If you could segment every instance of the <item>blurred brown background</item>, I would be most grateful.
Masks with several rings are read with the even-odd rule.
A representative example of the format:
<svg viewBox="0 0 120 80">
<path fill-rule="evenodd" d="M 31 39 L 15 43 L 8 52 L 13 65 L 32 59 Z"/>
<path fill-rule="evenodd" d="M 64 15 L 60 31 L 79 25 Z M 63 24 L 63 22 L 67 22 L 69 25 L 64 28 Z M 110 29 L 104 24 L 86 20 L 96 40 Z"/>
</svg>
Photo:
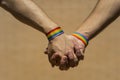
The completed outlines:
<svg viewBox="0 0 120 80">
<path fill-rule="evenodd" d="M 24 24 L 15 19 L 11 14 L 4 10 L 4 9 L 0 8 L 0 80 L 120 80 L 120 18 L 119 18 L 110 25 L 106 29 L 90 42 L 89 46 L 87 48 L 85 55 L 85 60 L 81 62 L 80 62 L 79 66 L 73 69 L 71 69 L 67 71 L 61 71 L 57 68 L 52 68 L 49 63 L 46 55 L 43 53 L 48 43 L 46 37 L 40 32 L 27 25 Z M 82 22 L 88 15 L 94 7 L 96 4 L 97 0 L 34 0 L 54 21 L 63 26 L 64 31 L 69 34 L 76 30 L 80 25 Z"/>
</svg>

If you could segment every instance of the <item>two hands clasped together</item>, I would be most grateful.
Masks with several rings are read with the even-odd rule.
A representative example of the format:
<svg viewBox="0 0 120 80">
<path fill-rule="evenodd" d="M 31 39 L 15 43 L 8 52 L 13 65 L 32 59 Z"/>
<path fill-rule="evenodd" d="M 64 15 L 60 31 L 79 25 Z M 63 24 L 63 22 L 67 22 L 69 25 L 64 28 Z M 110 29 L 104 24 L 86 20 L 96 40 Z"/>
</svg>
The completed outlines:
<svg viewBox="0 0 120 80">
<path fill-rule="evenodd" d="M 65 33 L 60 26 L 51 20 L 41 9 L 41 8 L 36 5 L 33 1 L 34 0 L 0 0 L 0 3 L 1 7 L 10 12 L 13 16 L 22 22 L 27 24 L 37 29 L 47 36 L 49 43 L 47 48 L 45 52 L 48 56 L 49 61 L 53 67 L 56 66 L 57 66 L 62 70 L 67 70 L 71 67 L 74 67 L 78 65 L 79 61 L 84 59 L 84 52 L 89 40 L 90 40 L 102 30 L 115 20 L 120 14 L 120 0 L 98 0 L 98 2 L 97 4 L 91 13 L 87 18 L 75 32 L 70 35 L 65 34 Z M 22 20 L 21 18 L 22 16 Z M 16 15 L 17 14 L 19 15 Z"/>
<path fill-rule="evenodd" d="M 84 59 L 84 54 L 83 54 L 85 50 L 85 48 L 87 45 L 86 41 L 87 42 L 88 42 L 87 38 L 79 33 L 74 33 L 71 35 L 69 35 L 65 34 L 62 30 L 62 33 L 60 33 L 58 29 L 54 29 L 56 30 L 52 30 L 50 33 L 52 34 L 51 37 L 50 41 L 48 37 L 49 42 L 48 47 L 49 48 L 47 48 L 45 53 L 49 55 L 48 56 L 50 62 L 53 67 L 55 66 L 59 66 L 59 69 L 64 70 L 66 70 L 70 68 L 70 67 L 74 67 L 78 65 L 79 61 Z M 54 32 L 56 32 L 57 30 L 58 32 L 54 34 Z M 60 28 L 59 26 L 58 28 Z M 55 36 L 56 35 L 58 36 Z"/>
</svg>

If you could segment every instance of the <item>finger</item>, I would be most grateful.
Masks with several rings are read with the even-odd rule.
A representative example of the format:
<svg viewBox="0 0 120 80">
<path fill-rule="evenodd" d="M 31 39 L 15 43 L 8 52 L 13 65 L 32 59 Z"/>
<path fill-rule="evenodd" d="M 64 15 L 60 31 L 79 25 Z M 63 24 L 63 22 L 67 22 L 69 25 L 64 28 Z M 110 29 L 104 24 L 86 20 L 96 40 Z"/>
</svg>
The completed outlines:
<svg viewBox="0 0 120 80">
<path fill-rule="evenodd" d="M 48 54 L 48 59 L 52 67 L 56 66 L 55 65 L 54 63 L 53 65 L 53 63 L 50 58 L 51 58 Z"/>
<path fill-rule="evenodd" d="M 74 50 L 76 57 L 77 55 L 77 57 L 79 61 L 82 54 L 80 50 L 81 49 L 80 44 L 79 46 L 77 42 L 74 42 Z"/>
<path fill-rule="evenodd" d="M 82 55 L 80 56 L 80 60 L 84 60 L 84 53 L 85 49 L 80 49 L 80 51 Z"/>
<path fill-rule="evenodd" d="M 80 49 L 76 49 L 76 48 L 74 49 L 75 55 L 77 56 L 78 60 L 82 54 L 81 55 Z"/>
<path fill-rule="evenodd" d="M 73 51 L 74 61 L 74 66 L 73 67 L 77 66 L 79 62 L 79 61 L 77 57 Z"/>
<path fill-rule="evenodd" d="M 61 60 L 61 62 L 59 68 L 61 70 L 68 70 L 69 68 L 67 56 L 63 56 Z"/>
<path fill-rule="evenodd" d="M 79 60 L 83 60 L 84 58 L 84 54 L 83 54 L 85 49 L 82 45 L 78 45 L 78 43 L 76 42 L 74 42 L 74 51 L 78 59 Z"/>
<path fill-rule="evenodd" d="M 78 62 L 78 60 L 76 56 L 73 51 L 74 50 L 68 50 L 66 54 L 68 58 L 69 66 L 73 67 L 77 66 Z"/>
<path fill-rule="evenodd" d="M 43 52 L 46 54 L 48 54 L 48 50 L 47 49 Z"/>
<path fill-rule="evenodd" d="M 81 59 L 83 55 L 83 54 L 80 49 L 79 47 L 75 47 L 74 51 L 76 56 L 77 56 L 78 60 L 82 60 Z"/>
<path fill-rule="evenodd" d="M 50 61 L 51 63 L 57 66 L 61 65 L 60 64 L 61 56 L 59 53 L 55 53 L 51 56 Z"/>
<path fill-rule="evenodd" d="M 54 53 L 55 55 L 55 51 L 51 50 L 48 50 L 47 48 L 48 59 L 51 64 L 52 68 L 53 67 L 55 66 L 55 62 L 51 60 L 51 58 L 53 55 Z"/>
</svg>

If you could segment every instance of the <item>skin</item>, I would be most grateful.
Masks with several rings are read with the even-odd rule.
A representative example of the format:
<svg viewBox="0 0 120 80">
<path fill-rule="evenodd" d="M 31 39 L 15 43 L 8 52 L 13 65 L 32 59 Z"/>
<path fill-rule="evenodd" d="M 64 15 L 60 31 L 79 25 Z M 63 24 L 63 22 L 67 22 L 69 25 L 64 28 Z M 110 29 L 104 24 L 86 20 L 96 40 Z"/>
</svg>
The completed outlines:
<svg viewBox="0 0 120 80">
<path fill-rule="evenodd" d="M 92 12 L 88 17 L 81 25 L 79 29 L 76 31 L 82 33 L 84 35 L 90 40 L 91 39 L 106 27 L 111 23 L 118 17 L 119 17 L 120 13 L 120 0 L 99 0 L 96 6 Z"/>
<path fill-rule="evenodd" d="M 117 18 L 119 17 L 120 13 L 120 0 L 99 0 L 95 7 L 91 13 L 85 20 L 77 30 L 76 32 L 78 32 L 82 34 L 88 38 L 88 40 L 91 40 L 93 38 L 100 32 Z M 83 54 L 86 48 L 84 44 L 79 40 L 76 38 L 72 36 L 69 36 L 69 39 L 73 42 L 74 46 L 76 49 L 75 55 L 76 55 L 79 61 L 79 57 L 80 59 L 80 60 L 84 57 Z M 78 50 L 78 54 L 77 52 Z M 80 56 L 81 55 L 83 56 Z"/>
<path fill-rule="evenodd" d="M 52 63 L 53 68 L 55 66 L 59 66 L 59 69 L 62 70 L 68 70 L 71 66 L 72 68 L 77 66 L 80 60 L 83 60 L 83 56 L 84 58 L 83 54 L 85 47 L 84 43 L 76 38 L 70 35 L 61 35 L 65 37 L 63 38 L 56 37 L 53 41 L 55 42 L 50 41 L 52 42 L 51 43 L 50 45 L 49 43 L 48 48 L 46 52 L 47 54 L 51 54 L 52 55 L 48 55 L 50 63 L 51 61 Z M 65 42 L 66 43 L 62 43 L 62 48 L 60 45 L 61 45 L 61 41 L 63 42 L 64 40 Z M 64 53 L 66 54 L 62 55 L 58 52 Z M 62 40 L 58 41 L 59 39 L 63 39 Z M 52 43 L 53 43 L 55 43 L 53 45 Z M 60 62 L 61 60 L 61 64 Z M 64 47 L 63 45 L 64 44 Z M 58 50 L 60 51 L 57 51 Z"/>
<path fill-rule="evenodd" d="M 35 28 L 40 31 L 44 34 L 48 33 L 48 32 L 57 27 L 58 27 L 58 24 L 57 24 L 50 19 L 41 9 L 41 8 L 36 5 L 33 1 L 34 0 L 0 0 L 1 7 L 2 7 L 6 10 L 10 12 L 14 17 L 22 22 L 27 24 Z M 80 55 L 81 53 L 78 48 L 80 46 L 76 45 L 74 47 L 75 40 L 73 44 L 73 42 L 70 38 L 69 36 L 64 33 L 64 34 L 61 35 L 55 38 L 49 42 L 48 47 L 46 52 L 48 56 L 50 62 L 52 66 L 60 66 L 58 67 L 62 70 L 66 70 L 70 68 L 68 67 L 73 67 L 77 66 L 79 60 L 80 60 L 79 56 L 76 56 L 75 52 L 79 53 Z"/>
<path fill-rule="evenodd" d="M 82 34 L 88 38 L 88 40 L 91 40 L 93 38 L 104 29 L 117 18 L 119 17 L 120 13 L 120 0 L 99 0 L 95 7 L 91 13 L 85 20 L 77 30 L 76 32 L 78 32 Z M 80 46 L 79 48 L 82 54 L 83 53 L 84 53 L 86 47 L 85 46 L 84 44 L 83 47 L 81 42 L 79 42 L 78 45 Z M 76 40 L 75 42 L 77 42 Z"/>
<path fill-rule="evenodd" d="M 60 66 L 58 67 L 62 70 L 66 70 L 70 68 L 70 67 L 74 67 L 77 66 L 79 61 L 84 58 L 83 54 L 85 50 L 86 47 L 81 41 L 74 37 L 70 35 L 63 34 L 55 38 L 49 42 L 48 47 L 46 51 L 47 54 L 50 62 L 52 66 Z M 108 25 L 112 22 L 119 16 L 120 12 L 120 0 L 99 0 L 97 4 L 92 12 L 88 17 L 81 25 L 77 32 L 79 32 L 85 36 L 90 40 L 102 30 Z M 24 20 L 24 21 L 19 18 L 17 17 L 19 16 L 14 15 L 14 12 L 19 14 L 23 17 L 28 18 L 26 19 L 33 22 L 32 23 L 32 24 L 34 27 L 33 23 L 37 24 L 37 29 L 45 34 L 51 30 L 59 26 L 50 19 L 46 15 L 32 0 L 1 0 L 1 6 L 10 12 L 19 20 L 25 23 L 30 24 L 26 22 L 26 20 Z M 29 5 L 30 4 L 32 5 Z"/>
<path fill-rule="evenodd" d="M 120 13 L 120 0 L 99 0 L 95 7 L 91 13 L 85 20 L 77 30 L 76 32 L 78 32 L 82 34 L 88 38 L 88 40 L 91 40 L 93 38 L 104 29 L 117 18 L 119 17 Z M 85 46 L 81 41 L 74 37 L 70 36 L 69 37 L 72 42 L 73 42 L 74 46 L 74 48 L 77 44 L 76 50 L 77 48 L 76 52 L 78 49 L 78 53 L 75 53 L 78 58 L 78 55 L 83 55 L 84 52 L 86 48 Z M 79 56 L 81 60 L 83 56 L 80 57 L 81 56 Z"/>
</svg>

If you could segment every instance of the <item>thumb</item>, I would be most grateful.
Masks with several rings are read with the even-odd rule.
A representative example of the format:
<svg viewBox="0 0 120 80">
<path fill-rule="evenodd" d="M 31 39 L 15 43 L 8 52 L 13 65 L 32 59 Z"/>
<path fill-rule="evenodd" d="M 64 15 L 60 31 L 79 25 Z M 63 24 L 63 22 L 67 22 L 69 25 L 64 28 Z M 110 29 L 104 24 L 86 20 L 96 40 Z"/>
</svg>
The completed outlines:
<svg viewBox="0 0 120 80">
<path fill-rule="evenodd" d="M 43 52 L 46 54 L 48 54 L 48 48 L 45 48 L 47 49 Z"/>
<path fill-rule="evenodd" d="M 85 49 L 80 49 L 81 54 L 80 59 L 80 60 L 84 60 L 84 53 Z"/>
</svg>

